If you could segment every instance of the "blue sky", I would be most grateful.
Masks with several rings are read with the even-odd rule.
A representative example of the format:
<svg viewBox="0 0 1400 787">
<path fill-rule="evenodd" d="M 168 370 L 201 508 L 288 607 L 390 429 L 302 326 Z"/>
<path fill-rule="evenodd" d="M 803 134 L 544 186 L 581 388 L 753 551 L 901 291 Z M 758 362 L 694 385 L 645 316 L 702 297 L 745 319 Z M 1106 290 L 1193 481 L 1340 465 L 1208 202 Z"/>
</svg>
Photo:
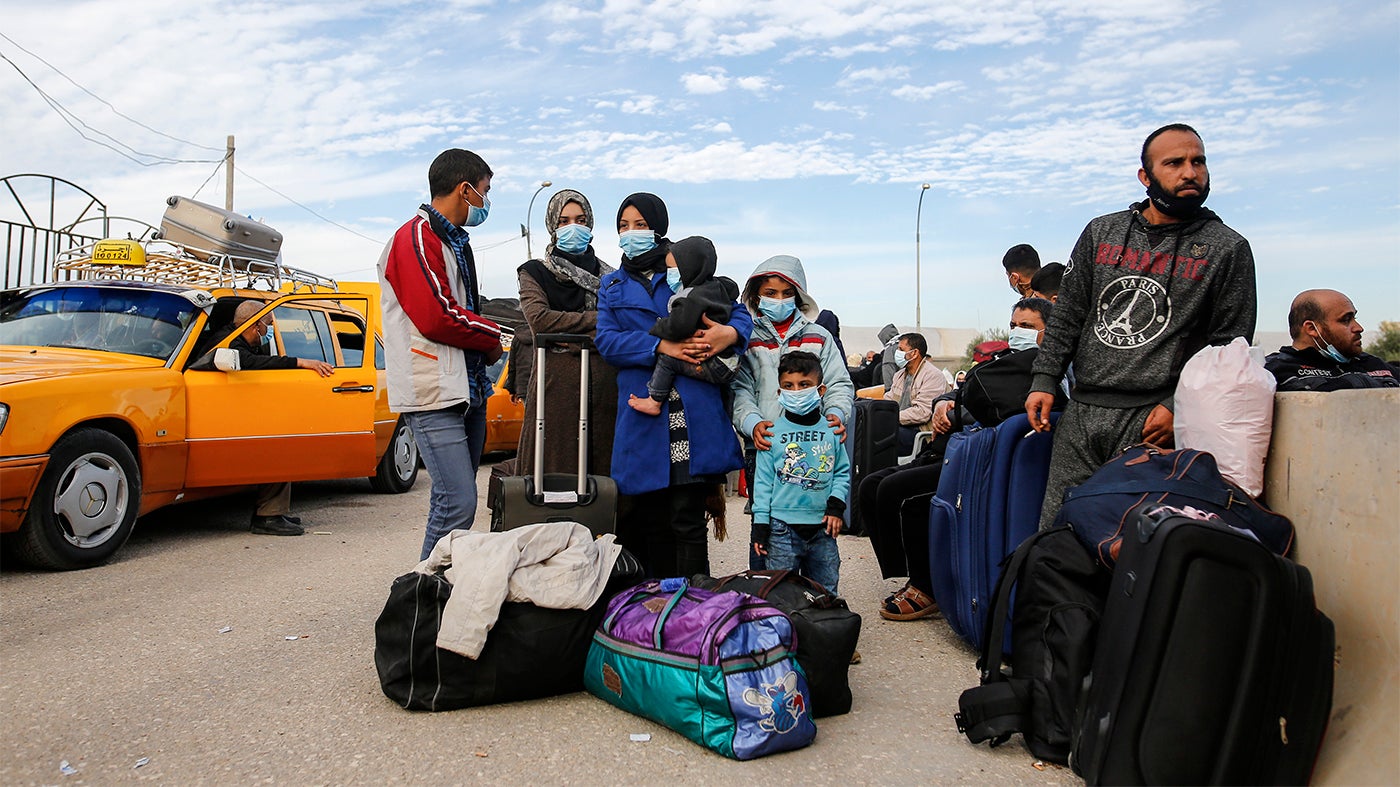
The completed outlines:
<svg viewBox="0 0 1400 787">
<path fill-rule="evenodd" d="M 915 210 L 924 181 L 920 296 L 924 326 L 981 328 L 1004 324 L 1012 298 L 998 261 L 1011 244 L 1030 242 L 1046 261 L 1063 260 L 1088 219 L 1143 197 L 1135 176 L 1141 139 L 1164 122 L 1190 122 L 1204 137 L 1213 180 L 1209 205 L 1252 242 L 1259 270 L 1260 330 L 1283 331 L 1288 303 L 1298 290 L 1329 285 L 1351 295 L 1367 328 L 1400 317 L 1400 8 L 1396 2 L 1133 2 L 1129 0 L 929 2 L 925 0 L 498 2 L 206 2 L 171 0 L 77 3 L 57 1 L 5 10 L 0 51 L 76 118 L 138 152 L 202 163 L 143 166 L 78 136 L 9 63 L 0 62 L 0 173 L 45 172 L 82 184 L 118 214 L 157 223 L 169 194 L 192 195 L 214 172 L 227 134 L 237 137 L 235 207 L 282 230 L 288 263 L 347 279 L 370 279 L 381 244 L 426 196 L 426 165 L 444 147 L 465 147 L 481 153 L 494 168 L 492 216 L 472 233 L 485 288 L 490 296 L 514 295 L 516 266 L 527 257 L 518 231 L 539 181 L 553 181 L 533 205 L 534 251 L 543 248 L 542 208 L 553 189 L 568 186 L 588 194 L 599 217 L 594 248 L 613 263 L 618 256 L 612 219 L 622 196 L 650 190 L 668 201 L 673 239 L 699 233 L 715 240 L 723 273 L 740 280 L 771 254 L 792 253 L 804 260 L 813 294 L 848 325 L 914 324 Z M 198 199 L 223 204 L 222 171 L 199 190 Z M 117 115 L 112 108 L 159 132 L 217 150 L 174 141 Z M 345 227 L 324 222 L 263 184 Z"/>
</svg>

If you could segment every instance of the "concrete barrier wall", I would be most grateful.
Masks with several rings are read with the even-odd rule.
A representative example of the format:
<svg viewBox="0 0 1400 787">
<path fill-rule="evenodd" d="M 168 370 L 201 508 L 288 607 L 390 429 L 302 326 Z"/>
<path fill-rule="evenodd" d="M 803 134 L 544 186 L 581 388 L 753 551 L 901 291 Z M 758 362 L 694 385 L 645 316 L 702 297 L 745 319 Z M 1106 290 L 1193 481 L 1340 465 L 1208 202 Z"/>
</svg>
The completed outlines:
<svg viewBox="0 0 1400 787">
<path fill-rule="evenodd" d="M 1400 596 L 1400 390 L 1276 394 L 1273 437 L 1266 470 L 1264 498 L 1270 507 L 1290 517 L 1297 528 L 1296 559 L 1312 573 L 1318 607 L 1335 622 L 1338 651 L 1332 716 L 1313 780 L 1314 784 L 1395 784 L 1400 778 L 1400 620 L 1396 614 Z"/>
</svg>

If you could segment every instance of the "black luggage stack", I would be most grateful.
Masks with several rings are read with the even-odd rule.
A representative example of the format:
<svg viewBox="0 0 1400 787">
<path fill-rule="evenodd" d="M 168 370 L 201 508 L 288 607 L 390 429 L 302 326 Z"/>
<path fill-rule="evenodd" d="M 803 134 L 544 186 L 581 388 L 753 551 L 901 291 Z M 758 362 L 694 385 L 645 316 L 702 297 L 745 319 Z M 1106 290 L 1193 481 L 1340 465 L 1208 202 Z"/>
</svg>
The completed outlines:
<svg viewBox="0 0 1400 787">
<path fill-rule="evenodd" d="M 588 430 L 589 359 L 591 340 L 587 335 L 565 334 L 539 334 L 535 337 L 537 395 L 534 464 L 532 475 L 500 478 L 499 498 L 490 502 L 493 512 L 492 529 L 500 531 L 542 522 L 571 521 L 584 524 L 595 536 L 615 532 L 618 494 L 615 482 L 611 477 L 587 474 Z M 545 364 L 547 347 L 553 344 L 579 345 L 581 354 L 581 369 L 577 474 L 544 473 Z"/>
<path fill-rule="evenodd" d="M 1146 503 L 1130 513 L 1100 631 L 1087 693 L 1080 706 L 1080 727 L 1070 764 L 1091 784 L 1305 784 L 1309 779 L 1330 714 L 1335 646 L 1333 623 L 1315 607 L 1309 570 L 1275 554 L 1242 531 L 1188 517 L 1169 507 Z"/>
</svg>

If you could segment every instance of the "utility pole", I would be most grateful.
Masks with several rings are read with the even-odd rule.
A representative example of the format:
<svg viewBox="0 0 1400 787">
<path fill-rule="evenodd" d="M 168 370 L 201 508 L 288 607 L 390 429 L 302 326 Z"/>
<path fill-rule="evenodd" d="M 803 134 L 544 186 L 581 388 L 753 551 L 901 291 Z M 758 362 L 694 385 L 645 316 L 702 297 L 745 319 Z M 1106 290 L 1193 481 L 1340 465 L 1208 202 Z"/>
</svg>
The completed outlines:
<svg viewBox="0 0 1400 787">
<path fill-rule="evenodd" d="M 234 162 L 235 140 L 233 135 L 227 135 L 227 141 L 225 165 L 226 171 L 226 186 L 225 209 L 229 211 L 233 211 L 234 167 Z"/>
</svg>

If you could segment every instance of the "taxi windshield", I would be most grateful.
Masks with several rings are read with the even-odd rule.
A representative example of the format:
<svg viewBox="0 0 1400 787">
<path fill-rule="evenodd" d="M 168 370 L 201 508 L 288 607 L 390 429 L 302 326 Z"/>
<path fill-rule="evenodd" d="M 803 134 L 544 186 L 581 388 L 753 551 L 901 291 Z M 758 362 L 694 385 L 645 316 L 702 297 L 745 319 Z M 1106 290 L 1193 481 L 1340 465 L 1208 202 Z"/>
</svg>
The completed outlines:
<svg viewBox="0 0 1400 787">
<path fill-rule="evenodd" d="M 180 345 L 180 341 L 198 309 L 190 301 L 174 293 L 120 287 L 59 286 L 47 288 L 13 291 L 0 294 L 0 345 L 68 347 L 138 355 L 167 360 Z"/>
</svg>

